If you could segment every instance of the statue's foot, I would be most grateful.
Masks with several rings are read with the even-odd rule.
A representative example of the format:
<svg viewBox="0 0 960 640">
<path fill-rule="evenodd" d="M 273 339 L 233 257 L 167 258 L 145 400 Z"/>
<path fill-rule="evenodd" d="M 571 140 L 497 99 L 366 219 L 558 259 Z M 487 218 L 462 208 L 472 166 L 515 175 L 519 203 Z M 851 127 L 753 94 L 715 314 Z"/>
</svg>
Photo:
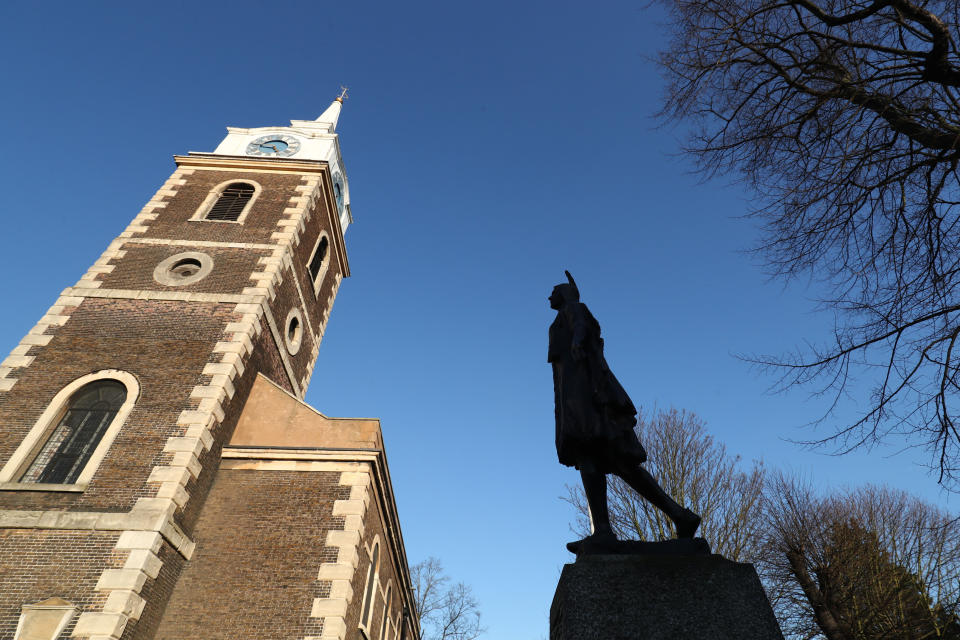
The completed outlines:
<svg viewBox="0 0 960 640">
<path fill-rule="evenodd" d="M 677 532 L 677 538 L 693 538 L 701 522 L 700 516 L 688 509 L 683 509 L 679 515 L 673 519 Z"/>
<path fill-rule="evenodd" d="M 589 548 L 594 548 L 608 546 L 617 542 L 616 536 L 611 532 L 593 533 L 592 534 L 580 540 L 572 542 L 566 544 L 566 548 L 572 553 L 578 555 Z"/>
</svg>

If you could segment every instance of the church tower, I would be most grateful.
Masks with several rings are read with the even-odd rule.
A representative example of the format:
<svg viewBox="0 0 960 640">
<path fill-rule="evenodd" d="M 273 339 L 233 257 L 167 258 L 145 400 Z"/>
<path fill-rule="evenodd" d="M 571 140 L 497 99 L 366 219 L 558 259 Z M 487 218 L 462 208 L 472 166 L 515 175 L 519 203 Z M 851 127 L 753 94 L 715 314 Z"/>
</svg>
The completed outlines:
<svg viewBox="0 0 960 640">
<path fill-rule="evenodd" d="M 407 564 L 378 420 L 328 418 L 302 402 L 338 288 L 349 272 L 343 234 L 352 221 L 349 190 L 336 128 L 342 105 L 341 96 L 315 121 L 294 120 L 289 127 L 233 128 L 214 152 L 175 156 L 176 170 L 74 286 L 67 289 L 0 366 L 0 637 L 18 640 L 276 638 L 412 640 L 418 636 Z"/>
</svg>

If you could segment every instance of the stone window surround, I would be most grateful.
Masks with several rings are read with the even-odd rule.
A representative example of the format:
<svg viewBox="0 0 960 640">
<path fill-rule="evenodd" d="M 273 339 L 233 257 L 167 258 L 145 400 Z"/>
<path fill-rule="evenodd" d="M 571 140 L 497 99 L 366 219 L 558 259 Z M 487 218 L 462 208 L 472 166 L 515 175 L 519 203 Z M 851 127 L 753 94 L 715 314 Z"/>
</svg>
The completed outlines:
<svg viewBox="0 0 960 640">
<path fill-rule="evenodd" d="M 284 325 L 283 337 L 286 348 L 290 355 L 296 355 L 302 346 L 305 329 L 304 324 L 304 319 L 299 309 L 295 307 L 288 312 Z M 295 318 L 298 322 L 298 326 L 296 330 L 297 335 L 292 340 L 290 337 L 290 329 L 291 323 Z"/>
<path fill-rule="evenodd" d="M 310 256 L 306 263 L 308 278 L 310 273 L 309 266 L 320 245 L 323 238 L 327 238 L 327 252 L 323 260 L 321 267 L 317 276 L 311 284 L 316 298 L 319 295 L 319 291 L 323 282 L 330 263 L 330 256 L 333 250 L 333 247 L 328 234 L 322 229 L 310 253 Z"/>
<path fill-rule="evenodd" d="M 178 253 L 170 256 L 158 263 L 153 274 L 154 280 L 161 285 L 170 286 L 184 286 L 193 284 L 206 277 L 213 269 L 214 261 L 207 253 L 191 251 Z M 181 260 L 196 260 L 201 266 L 195 274 L 185 277 L 177 278 L 171 275 L 171 269 Z"/>
<path fill-rule="evenodd" d="M 242 224 L 257 199 L 264 189 L 259 183 L 246 177 L 236 177 L 217 184 L 209 193 L 201 205 L 190 219 L 190 221 L 197 221 L 218 224 Z M 227 187 L 236 183 L 243 183 L 248 184 L 254 187 L 254 193 L 248 201 L 238 217 L 236 221 L 226 220 L 207 220 L 206 216 Z"/>
<path fill-rule="evenodd" d="M 380 578 L 379 566 L 382 558 L 378 552 L 377 564 L 371 577 L 368 570 L 368 578 L 364 585 L 363 596 L 360 611 L 361 616 L 358 626 L 364 638 L 372 639 L 370 624 L 374 617 L 374 606 L 376 602 L 376 598 L 379 591 L 378 587 Z M 372 562 L 374 550 L 380 546 L 380 538 L 377 534 L 370 545 L 366 550 Z M 368 593 L 372 601 L 369 606 L 368 619 L 363 620 L 363 612 L 367 606 Z M 370 583 L 372 580 L 372 589 Z"/>
<path fill-rule="evenodd" d="M 56 394 L 10 458 L 0 471 L 0 490 L 55 491 L 83 491 L 102 462 L 109 448 L 139 397 L 140 387 L 136 377 L 129 373 L 121 370 L 105 369 L 76 379 L 64 387 Z M 101 438 L 76 482 L 71 484 L 20 483 L 19 478 L 47 440 L 66 410 L 69 400 L 76 391 L 89 383 L 104 379 L 116 380 L 127 388 L 127 397 Z"/>
</svg>

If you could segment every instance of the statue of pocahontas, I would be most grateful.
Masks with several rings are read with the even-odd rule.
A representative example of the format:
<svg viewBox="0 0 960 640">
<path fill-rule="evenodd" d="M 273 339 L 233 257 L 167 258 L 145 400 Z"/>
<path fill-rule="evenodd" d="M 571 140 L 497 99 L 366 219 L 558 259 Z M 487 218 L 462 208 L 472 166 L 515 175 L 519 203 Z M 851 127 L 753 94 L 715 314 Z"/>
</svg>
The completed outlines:
<svg viewBox="0 0 960 640">
<path fill-rule="evenodd" d="M 616 474 L 675 523 L 678 538 L 692 538 L 700 524 L 700 517 L 673 500 L 642 465 L 646 458 L 646 453 L 635 433 L 637 411 L 630 398 L 610 370 L 604 357 L 600 326 L 580 297 L 578 289 L 570 273 L 565 271 L 568 282 L 555 286 L 549 298 L 551 308 L 558 312 L 549 330 L 548 360 L 552 365 L 554 381 L 557 455 L 562 464 L 577 468 L 580 472 L 591 515 L 593 531 L 587 538 L 567 545 L 572 552 L 578 553 L 586 547 L 601 548 L 617 541 L 609 522 L 606 488 L 606 474 Z"/>
</svg>

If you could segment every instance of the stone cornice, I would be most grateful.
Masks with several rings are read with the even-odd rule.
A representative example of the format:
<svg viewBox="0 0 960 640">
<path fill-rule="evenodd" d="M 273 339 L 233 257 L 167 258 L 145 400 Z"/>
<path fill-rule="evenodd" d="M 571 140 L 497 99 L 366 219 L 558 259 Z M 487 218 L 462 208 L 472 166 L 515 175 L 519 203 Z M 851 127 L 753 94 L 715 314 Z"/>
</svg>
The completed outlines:
<svg viewBox="0 0 960 640">
<path fill-rule="evenodd" d="M 194 152 L 187 156 L 175 155 L 174 159 L 178 166 L 205 169 L 239 169 L 259 171 L 285 172 L 302 174 L 307 173 L 314 173 L 318 174 L 329 173 L 329 165 L 326 161 L 318 160 L 296 160 L 272 158 L 259 158 L 244 156 L 233 156 Z"/>
</svg>

